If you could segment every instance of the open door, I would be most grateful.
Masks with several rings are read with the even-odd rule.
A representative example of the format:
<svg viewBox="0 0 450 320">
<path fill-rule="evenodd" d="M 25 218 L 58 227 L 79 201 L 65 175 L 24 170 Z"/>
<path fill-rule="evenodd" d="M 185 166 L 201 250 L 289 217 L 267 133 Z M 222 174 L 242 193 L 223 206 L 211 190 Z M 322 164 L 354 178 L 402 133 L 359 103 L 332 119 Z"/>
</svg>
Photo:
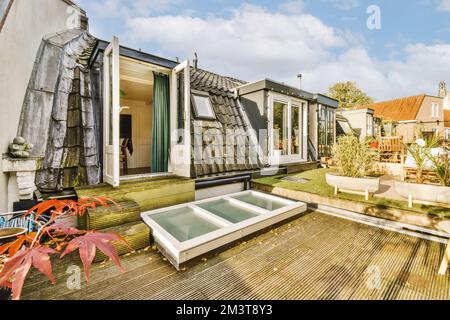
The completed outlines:
<svg viewBox="0 0 450 320">
<path fill-rule="evenodd" d="M 184 61 L 172 70 L 171 83 L 171 97 L 170 101 L 171 107 L 171 146 L 169 171 L 179 176 L 190 177 L 191 147 L 190 124 L 190 66 L 189 61 Z"/>
<path fill-rule="evenodd" d="M 103 83 L 103 128 L 104 153 L 103 170 L 103 181 L 115 187 L 119 186 L 120 182 L 119 142 L 120 126 L 120 76 L 119 63 L 120 59 L 119 48 L 119 41 L 117 37 L 113 37 L 111 42 L 104 52 L 103 63 L 103 72 L 104 76 Z"/>
</svg>

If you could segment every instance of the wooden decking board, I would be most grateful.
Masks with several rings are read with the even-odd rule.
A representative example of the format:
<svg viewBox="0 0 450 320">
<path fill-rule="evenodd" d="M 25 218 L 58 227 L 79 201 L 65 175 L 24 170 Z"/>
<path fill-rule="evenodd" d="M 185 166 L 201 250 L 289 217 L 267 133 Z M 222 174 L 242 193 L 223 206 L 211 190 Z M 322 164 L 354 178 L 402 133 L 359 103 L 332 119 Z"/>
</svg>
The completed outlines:
<svg viewBox="0 0 450 320">
<path fill-rule="evenodd" d="M 25 289 L 25 298 L 60 299 L 132 299 L 155 298 L 186 299 L 268 299 L 441 299 L 450 299 L 450 275 L 438 276 L 438 270 L 444 251 L 444 245 L 396 233 L 319 213 L 310 213 L 284 226 L 210 257 L 206 263 L 200 262 L 183 272 L 178 272 L 158 254 L 150 250 L 122 258 L 126 273 L 121 275 L 110 262 L 102 267 L 98 265 L 93 266 L 91 283 L 82 285 L 85 291 L 70 291 L 65 288 L 66 274 L 63 266 L 55 267 L 59 284 L 53 288 L 46 280 L 40 280 L 38 275 L 32 274 L 32 283 L 28 283 Z M 367 276 L 365 272 L 370 265 L 379 265 L 382 272 L 381 290 L 370 290 L 366 285 Z"/>
<path fill-rule="evenodd" d="M 344 262 L 352 252 L 348 247 L 348 240 L 354 242 L 355 237 L 348 236 L 343 243 L 344 238 L 335 235 L 335 240 L 332 244 L 338 243 L 330 250 L 327 248 L 322 248 L 322 250 L 313 250 L 312 255 L 304 259 L 301 257 L 290 265 L 290 269 L 286 268 L 279 273 L 285 272 L 289 275 L 295 274 L 294 278 L 299 279 L 303 279 L 301 288 L 295 285 L 291 287 L 289 282 L 282 286 L 274 282 L 272 290 L 268 297 L 273 297 L 277 295 L 284 295 L 288 292 L 295 297 L 303 296 L 307 297 L 311 295 L 322 298 L 327 289 L 336 285 L 342 285 L 334 282 L 343 276 L 343 272 L 336 273 L 336 272 L 331 273 L 326 271 L 335 266 L 332 262 L 336 262 L 341 268 L 345 267 Z M 333 275 L 333 282 L 325 276 L 329 274 Z M 336 288 L 340 290 L 342 288 Z"/>
<path fill-rule="evenodd" d="M 95 264 L 92 269 L 89 283 L 86 283 L 84 275 L 84 270 L 79 259 L 71 259 L 74 263 L 79 266 L 82 272 L 81 279 L 81 285 L 84 290 L 82 291 L 71 291 L 66 289 L 66 281 L 67 277 L 66 273 L 67 267 L 72 264 L 68 261 L 61 263 L 54 263 L 54 266 L 59 266 L 59 268 L 54 268 L 53 272 L 57 276 L 57 282 L 55 286 L 49 285 L 48 279 L 44 277 L 39 273 L 33 269 L 32 274 L 42 281 L 31 283 L 25 282 L 26 286 L 24 288 L 24 299 L 36 299 L 36 294 L 40 294 L 42 297 L 49 298 L 64 299 L 68 296 L 79 296 L 82 292 L 88 296 L 90 290 L 95 289 L 96 285 L 110 279 L 125 276 L 110 261 L 105 265 L 99 264 Z M 143 259 L 141 254 L 136 254 L 121 258 L 121 263 L 125 270 L 130 271 L 137 265 L 144 265 L 148 268 L 149 264 L 147 259 Z M 39 290 L 33 290 L 33 288 L 42 288 Z"/>
<path fill-rule="evenodd" d="M 245 296 L 246 299 L 256 299 L 261 298 L 257 295 L 260 291 L 259 284 L 262 283 L 270 289 L 274 289 L 278 284 L 282 283 L 287 279 L 279 279 L 281 272 L 287 268 L 292 262 L 305 258 L 304 262 L 308 262 L 309 253 L 324 250 L 324 248 L 332 248 L 336 242 L 333 242 L 337 237 L 331 241 L 320 246 L 304 246 L 297 240 L 306 241 L 310 244 L 317 244 L 329 232 L 333 230 L 328 229 L 318 231 L 313 237 L 301 239 L 290 239 L 282 242 L 286 245 L 285 250 L 281 252 L 275 248 L 271 255 L 276 263 L 260 266 L 262 267 L 255 271 L 251 270 L 255 268 L 250 265 L 249 266 L 250 275 L 245 275 L 245 282 L 247 287 L 252 285 L 252 290 L 249 295 Z M 213 298 L 224 299 L 238 299 L 241 292 L 237 289 L 238 285 L 228 289 L 224 293 L 217 296 L 213 296 Z M 336 223 L 331 229 L 339 228 L 341 223 L 345 222 L 340 220 L 340 223 Z M 294 246 L 290 243 L 299 243 L 299 245 Z M 334 235 L 339 236 L 345 232 L 338 233 Z M 308 263 L 304 263 L 304 267 L 308 267 Z M 273 270 L 277 268 L 277 272 Z"/>
<path fill-rule="evenodd" d="M 172 287 L 171 295 L 177 294 L 181 298 L 178 290 L 186 291 L 186 286 L 182 285 L 186 282 L 191 283 L 191 286 L 198 287 L 202 278 L 204 282 L 206 279 L 216 280 L 221 276 L 230 272 L 230 265 L 236 266 L 249 260 L 249 257 L 260 258 L 261 248 L 257 246 L 253 246 L 251 247 L 247 247 L 244 252 L 242 252 L 238 255 L 228 255 L 227 251 L 218 255 L 217 263 L 210 264 L 207 268 L 202 268 L 202 264 L 200 264 L 186 272 L 180 273 L 176 275 L 175 279 L 166 279 L 167 283 L 162 286 L 164 289 Z M 277 241 L 277 237 L 272 236 L 261 246 L 264 248 L 264 252 L 271 249 L 272 244 Z M 150 290 L 152 296 L 145 296 L 141 298 L 155 298 L 159 295 L 158 291 L 155 292 L 154 288 L 145 288 Z M 310 224 L 311 228 L 316 227 L 320 232 L 324 231 L 319 219 L 315 224 Z M 284 236 L 289 233 L 289 229 L 284 231 Z M 127 294 L 130 296 L 134 293 L 131 292 Z M 240 247 L 235 247 L 234 249 L 239 248 Z"/>
<path fill-rule="evenodd" d="M 248 252 L 244 255 L 240 255 L 239 258 L 236 258 L 230 261 L 224 261 L 223 266 L 224 272 L 217 277 L 216 278 L 212 277 L 212 281 L 214 282 L 214 286 L 209 286 L 210 282 L 205 282 L 204 279 L 196 279 L 199 280 L 203 280 L 201 288 L 205 288 L 209 290 L 214 287 L 216 288 L 215 292 L 210 293 L 209 296 L 213 300 L 217 294 L 217 288 L 226 288 L 230 281 L 227 281 L 227 275 L 233 274 L 234 268 L 239 267 L 240 272 L 239 274 L 247 280 L 250 280 L 246 272 L 255 273 L 260 273 L 259 269 L 265 265 L 260 263 L 260 258 L 265 256 L 265 263 L 269 261 L 267 253 L 272 252 L 280 252 L 278 246 L 272 246 L 278 242 L 280 238 L 286 241 L 292 241 L 292 239 L 297 237 L 306 236 L 306 234 L 298 233 L 294 233 L 289 227 L 286 231 L 273 237 L 272 241 L 259 245 L 263 247 L 263 251 L 267 254 L 255 256 L 254 252 Z M 326 232 L 326 229 L 321 226 L 320 222 L 316 221 L 316 225 L 311 227 L 315 227 L 317 231 L 313 234 L 309 235 L 309 239 L 315 236 L 319 233 Z M 270 260 L 277 259 L 272 253 L 270 256 Z M 181 297 L 189 299 L 191 292 L 186 295 Z M 262 252 L 262 248 L 254 247 L 258 252 Z M 195 280 L 196 285 L 200 282 L 196 281 Z M 194 287 L 200 287 L 199 284 Z"/>
<path fill-rule="evenodd" d="M 276 253 L 280 253 L 278 246 L 269 248 L 266 252 L 270 258 L 266 258 L 264 264 L 260 261 L 256 261 L 249 259 L 243 262 L 239 269 L 240 270 L 239 275 L 240 281 L 232 282 L 225 275 L 218 279 L 219 283 L 218 288 L 225 288 L 221 291 L 214 289 L 216 282 L 215 280 L 213 285 L 207 286 L 202 290 L 207 290 L 209 299 L 221 299 L 229 293 L 238 294 L 243 297 L 249 291 L 249 287 L 255 284 L 266 281 L 275 267 L 281 267 L 286 260 L 287 254 L 283 252 L 279 255 Z M 321 233 L 326 231 L 317 231 L 317 233 L 308 239 L 304 240 L 310 240 L 317 236 Z M 234 266 L 230 266 L 230 274 L 234 276 L 236 275 L 234 271 Z M 304 247 L 303 251 L 306 253 L 309 249 Z M 291 236 L 290 241 L 295 240 Z M 186 298 L 190 298 L 190 296 L 186 296 Z"/>
<path fill-rule="evenodd" d="M 91 299 L 100 299 L 113 293 L 117 293 L 121 290 L 129 290 L 130 286 L 129 282 L 137 278 L 141 278 L 147 275 L 157 275 L 160 277 L 167 271 L 174 272 L 163 260 L 156 257 L 152 260 L 146 259 L 146 263 L 130 270 L 126 269 L 128 271 L 124 274 L 118 274 L 110 278 L 106 281 L 100 281 L 89 285 L 84 292 L 77 292 L 64 296 L 70 299 L 76 295 L 80 298 Z M 83 297 L 79 296 L 81 293 Z"/>
<path fill-rule="evenodd" d="M 238 246 L 230 249 L 221 253 L 216 259 L 212 259 L 208 260 L 208 265 L 200 263 L 193 268 L 188 268 L 188 270 L 184 272 L 177 274 L 177 276 L 180 280 L 176 281 L 172 281 L 175 279 L 167 279 L 166 288 L 173 286 L 180 287 L 183 280 L 187 278 L 191 280 L 191 282 L 195 282 L 198 277 L 201 277 L 204 271 L 209 270 L 217 265 L 222 265 L 229 257 L 229 261 L 237 261 L 240 259 L 246 259 L 246 257 L 254 255 L 259 249 L 257 246 L 246 246 L 246 248 L 242 248 L 242 246 Z M 275 241 L 269 232 L 262 235 L 257 238 L 259 242 L 264 241 Z M 256 238 L 248 241 L 249 245 L 251 243 L 255 244 Z M 270 242 L 264 242 L 264 245 L 268 245 Z M 152 291 L 155 296 L 159 292 L 154 292 Z M 216 273 L 220 272 L 221 268 Z M 239 251 L 239 255 L 235 255 L 238 253 Z"/>
</svg>

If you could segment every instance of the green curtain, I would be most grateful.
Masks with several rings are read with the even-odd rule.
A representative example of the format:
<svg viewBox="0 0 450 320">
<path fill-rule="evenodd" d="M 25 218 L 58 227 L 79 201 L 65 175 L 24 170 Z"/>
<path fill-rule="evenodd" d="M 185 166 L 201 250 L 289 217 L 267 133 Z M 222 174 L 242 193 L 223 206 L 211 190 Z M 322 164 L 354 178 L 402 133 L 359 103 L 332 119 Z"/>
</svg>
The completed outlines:
<svg viewBox="0 0 450 320">
<path fill-rule="evenodd" d="M 152 172 L 156 173 L 159 172 L 168 172 L 168 165 L 170 142 L 169 138 L 170 130 L 170 108 L 169 77 L 166 75 L 156 73 L 154 73 L 153 102 L 152 133 L 152 160 L 151 164 L 152 168 Z"/>
</svg>

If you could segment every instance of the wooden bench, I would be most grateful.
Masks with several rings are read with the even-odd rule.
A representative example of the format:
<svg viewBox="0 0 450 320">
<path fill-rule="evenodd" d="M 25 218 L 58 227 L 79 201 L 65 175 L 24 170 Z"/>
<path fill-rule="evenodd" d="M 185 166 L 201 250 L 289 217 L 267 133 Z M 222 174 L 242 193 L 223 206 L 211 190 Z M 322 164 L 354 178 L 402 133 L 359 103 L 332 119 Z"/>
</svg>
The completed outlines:
<svg viewBox="0 0 450 320">
<path fill-rule="evenodd" d="M 403 137 L 380 137 L 379 140 L 378 150 L 379 152 L 379 162 L 396 163 L 403 163 L 404 156 L 405 152 L 404 153 Z"/>
</svg>

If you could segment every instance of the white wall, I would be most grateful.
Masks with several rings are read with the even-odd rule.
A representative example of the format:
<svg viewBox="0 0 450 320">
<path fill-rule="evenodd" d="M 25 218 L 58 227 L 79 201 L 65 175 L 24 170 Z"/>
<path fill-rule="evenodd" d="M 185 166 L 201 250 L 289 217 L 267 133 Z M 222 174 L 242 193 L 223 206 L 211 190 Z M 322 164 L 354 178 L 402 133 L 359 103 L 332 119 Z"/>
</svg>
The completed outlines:
<svg viewBox="0 0 450 320">
<path fill-rule="evenodd" d="M 67 22 L 70 16 L 67 12 L 68 4 L 62 0 L 15 0 L 0 34 L 0 64 L 1 68 L 0 77 L 0 115 L 0 153 L 7 153 L 8 143 L 16 136 L 22 104 L 38 48 L 44 36 L 67 29 Z M 2 173 L 0 161 L 0 212 L 5 212 L 7 208 L 7 175 Z"/>
<path fill-rule="evenodd" d="M 120 114 L 130 114 L 132 117 L 132 138 L 134 153 L 130 156 L 128 153 L 128 168 L 143 168 L 150 167 L 151 161 L 152 139 L 152 110 L 151 105 L 142 101 L 138 101 L 126 99 L 121 99 L 121 105 L 130 107 L 130 109 L 124 109 Z"/>
</svg>

